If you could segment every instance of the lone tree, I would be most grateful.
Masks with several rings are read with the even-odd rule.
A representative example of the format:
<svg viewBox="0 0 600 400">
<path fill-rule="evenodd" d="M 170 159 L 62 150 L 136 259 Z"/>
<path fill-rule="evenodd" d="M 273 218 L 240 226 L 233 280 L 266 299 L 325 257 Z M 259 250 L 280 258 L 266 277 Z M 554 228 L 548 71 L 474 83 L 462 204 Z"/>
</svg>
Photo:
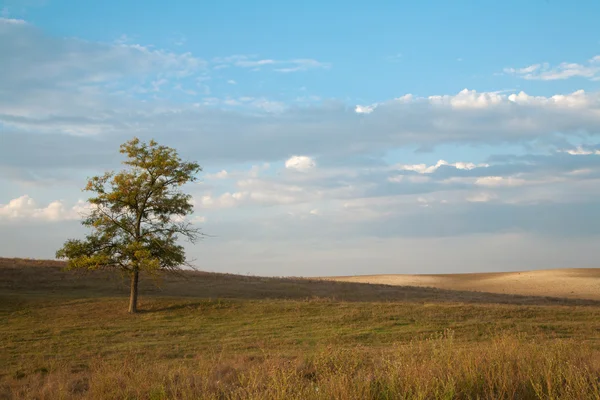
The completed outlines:
<svg viewBox="0 0 600 400">
<path fill-rule="evenodd" d="M 122 163 L 131 167 L 118 173 L 110 172 L 89 179 L 84 191 L 94 192 L 95 196 L 88 199 L 92 210 L 82 219 L 82 224 L 94 230 L 83 240 L 68 240 L 56 254 L 56 258 L 68 260 L 67 269 L 110 269 L 127 273 L 131 281 L 129 313 L 137 313 L 138 283 L 140 271 L 151 274 L 179 269 L 183 265 L 188 265 L 183 247 L 176 242 L 181 235 L 193 243 L 202 233 L 185 220 L 185 216 L 193 212 L 191 196 L 180 191 L 179 187 L 196 179 L 195 174 L 202 170 L 198 163 L 181 161 L 175 149 L 158 145 L 153 139 L 147 144 L 135 138 L 120 146 L 120 152 L 127 155 L 128 159 Z"/>
</svg>

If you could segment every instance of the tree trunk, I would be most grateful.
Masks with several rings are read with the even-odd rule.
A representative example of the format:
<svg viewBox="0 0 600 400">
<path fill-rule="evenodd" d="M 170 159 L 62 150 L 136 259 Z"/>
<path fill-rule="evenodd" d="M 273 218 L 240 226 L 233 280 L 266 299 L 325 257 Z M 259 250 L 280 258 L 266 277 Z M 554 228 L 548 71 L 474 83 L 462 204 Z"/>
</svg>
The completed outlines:
<svg viewBox="0 0 600 400">
<path fill-rule="evenodd" d="M 129 313 L 137 313 L 137 305 L 138 289 L 138 285 L 139 271 L 136 269 L 131 275 L 130 299 L 129 309 Z"/>
</svg>

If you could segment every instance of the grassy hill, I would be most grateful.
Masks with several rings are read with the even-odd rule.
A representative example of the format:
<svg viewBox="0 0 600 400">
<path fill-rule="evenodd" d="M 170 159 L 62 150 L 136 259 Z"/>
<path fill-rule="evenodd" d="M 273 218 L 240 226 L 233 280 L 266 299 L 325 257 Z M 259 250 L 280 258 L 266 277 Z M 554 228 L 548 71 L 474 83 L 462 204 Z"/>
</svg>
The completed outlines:
<svg viewBox="0 0 600 400">
<path fill-rule="evenodd" d="M 0 398 L 138 398 L 142 399 L 191 398 L 369 399 L 394 398 L 583 398 L 600 399 L 600 303 L 593 300 L 524 296 L 288 278 L 269 278 L 197 272 L 165 277 L 157 288 L 149 277 L 142 280 L 139 316 L 127 314 L 127 281 L 106 272 L 83 273 L 63 272 L 59 262 L 0 258 Z"/>
<path fill-rule="evenodd" d="M 526 295 L 531 296 L 549 296 L 565 298 L 600 300 L 600 268 L 571 268 L 567 269 L 536 270 L 530 271 L 483 273 L 472 273 L 423 275 L 394 274 L 329 277 L 324 279 L 339 281 L 394 285 L 403 286 L 434 287 L 442 289 L 475 291 L 492 293 Z"/>
</svg>

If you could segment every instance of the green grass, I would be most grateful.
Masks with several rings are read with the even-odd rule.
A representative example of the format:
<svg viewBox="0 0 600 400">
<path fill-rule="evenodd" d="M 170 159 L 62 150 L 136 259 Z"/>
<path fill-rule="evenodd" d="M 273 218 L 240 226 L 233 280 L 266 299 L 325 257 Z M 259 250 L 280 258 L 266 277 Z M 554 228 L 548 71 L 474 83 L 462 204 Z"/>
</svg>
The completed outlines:
<svg viewBox="0 0 600 400">
<path fill-rule="evenodd" d="M 182 398 L 374 399 L 535 398 L 600 399 L 600 308 L 595 303 L 563 302 L 529 298 L 474 295 L 470 303 L 468 294 L 433 291 L 405 295 L 413 289 L 386 289 L 388 298 L 372 300 L 369 285 L 329 286 L 333 297 L 315 296 L 311 288 L 320 293 L 320 283 L 256 278 L 203 274 L 195 281 L 177 281 L 173 290 L 190 294 L 201 280 L 210 296 L 175 297 L 171 291 L 141 297 L 141 313 L 133 316 L 126 313 L 127 301 L 120 283 L 97 274 L 79 277 L 77 283 L 56 268 L 6 262 L 0 269 L 0 341 L 0 399 L 109 398 L 153 399 Z M 224 286 L 221 281 L 227 281 L 227 296 L 217 296 L 214 288 Z M 342 292 L 353 293 L 349 300 L 339 300 Z M 286 297 L 281 287 L 297 287 Z M 368 301 L 361 301 L 355 293 L 363 293 Z M 230 294 L 231 287 L 237 288 L 238 296 Z M 528 305 L 518 305 L 519 298 Z M 69 285 L 80 287 L 69 291 Z"/>
</svg>

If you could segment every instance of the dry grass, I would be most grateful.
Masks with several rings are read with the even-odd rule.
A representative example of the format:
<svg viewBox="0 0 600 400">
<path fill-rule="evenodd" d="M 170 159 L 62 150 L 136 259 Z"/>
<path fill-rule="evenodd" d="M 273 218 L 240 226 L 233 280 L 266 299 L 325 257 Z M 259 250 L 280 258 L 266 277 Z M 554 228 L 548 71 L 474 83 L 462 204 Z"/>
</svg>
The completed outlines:
<svg viewBox="0 0 600 400">
<path fill-rule="evenodd" d="M 405 274 L 385 275 L 345 276 L 321 278 L 327 280 L 404 286 L 433 287 L 443 289 L 508 294 L 535 296 L 549 296 L 566 298 L 600 300 L 600 268 L 563 269 L 492 273 L 439 274 L 435 275 L 409 275 Z"/>
<path fill-rule="evenodd" d="M 2 381 L 2 389 L 20 399 L 88 398 L 175 399 L 424 399 L 600 399 L 599 366 L 597 355 L 591 354 L 572 341 L 545 342 L 541 344 L 507 335 L 493 338 L 485 344 L 462 345 L 454 342 L 450 331 L 428 340 L 391 346 L 384 351 L 359 348 L 321 348 L 308 355 L 283 356 L 269 352 L 256 356 L 240 356 L 217 354 L 204 355 L 187 360 L 147 360 L 145 356 L 123 354 L 121 361 L 109 362 L 96 358 L 77 363 L 55 363 L 28 374 L 23 372 Z"/>
<path fill-rule="evenodd" d="M 600 309 L 596 302 L 413 288 L 291 279 L 271 279 L 220 274 L 193 273 L 186 277 L 165 279 L 161 292 L 146 284 L 140 305 L 144 312 L 132 317 L 126 313 L 127 288 L 121 280 L 102 273 L 80 275 L 61 272 L 59 264 L 21 260 L 0 260 L 0 399 L 111 398 L 148 399 L 235 399 L 239 398 L 308 399 L 504 399 L 600 399 Z"/>
</svg>

